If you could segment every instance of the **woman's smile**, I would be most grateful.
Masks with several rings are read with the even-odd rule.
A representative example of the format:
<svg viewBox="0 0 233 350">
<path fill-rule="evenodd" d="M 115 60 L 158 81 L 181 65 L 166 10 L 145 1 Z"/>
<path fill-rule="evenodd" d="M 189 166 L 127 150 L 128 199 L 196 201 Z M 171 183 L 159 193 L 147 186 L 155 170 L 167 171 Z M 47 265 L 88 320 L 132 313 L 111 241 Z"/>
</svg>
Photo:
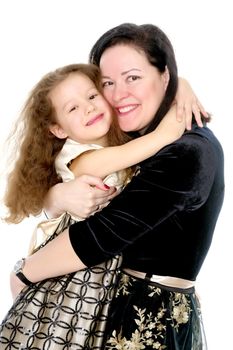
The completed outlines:
<svg viewBox="0 0 233 350">
<path fill-rule="evenodd" d="M 118 113 L 119 116 L 122 116 L 131 112 L 135 110 L 138 106 L 138 104 L 132 104 L 128 105 L 120 107 L 116 107 L 116 109 Z"/>
</svg>

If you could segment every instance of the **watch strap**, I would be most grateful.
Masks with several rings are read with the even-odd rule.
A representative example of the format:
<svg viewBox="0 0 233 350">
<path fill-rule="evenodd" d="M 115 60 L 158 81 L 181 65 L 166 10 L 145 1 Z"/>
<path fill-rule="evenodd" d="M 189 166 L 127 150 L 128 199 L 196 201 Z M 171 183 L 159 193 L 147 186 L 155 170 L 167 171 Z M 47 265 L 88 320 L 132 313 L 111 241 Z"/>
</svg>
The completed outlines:
<svg viewBox="0 0 233 350">
<path fill-rule="evenodd" d="M 25 275 L 20 271 L 16 273 L 16 275 L 22 282 L 28 286 L 32 285 L 33 283 L 27 279 Z"/>
</svg>

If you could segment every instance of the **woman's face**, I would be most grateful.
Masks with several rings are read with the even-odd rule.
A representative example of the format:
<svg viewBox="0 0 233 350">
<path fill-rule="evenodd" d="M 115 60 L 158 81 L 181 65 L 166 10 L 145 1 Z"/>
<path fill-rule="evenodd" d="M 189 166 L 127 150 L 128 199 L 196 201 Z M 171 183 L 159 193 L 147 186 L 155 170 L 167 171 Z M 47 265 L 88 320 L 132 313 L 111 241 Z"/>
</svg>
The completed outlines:
<svg viewBox="0 0 233 350">
<path fill-rule="evenodd" d="M 116 111 L 118 117 L 118 121 L 121 129 L 126 132 L 133 131 L 143 131 L 153 119 L 164 97 L 169 78 L 169 74 L 167 70 L 162 74 L 153 66 L 149 62 L 144 52 L 136 49 L 135 47 L 124 44 L 119 44 L 109 48 L 102 54 L 100 62 L 100 67 L 102 75 L 104 94 L 106 98 Z"/>
</svg>

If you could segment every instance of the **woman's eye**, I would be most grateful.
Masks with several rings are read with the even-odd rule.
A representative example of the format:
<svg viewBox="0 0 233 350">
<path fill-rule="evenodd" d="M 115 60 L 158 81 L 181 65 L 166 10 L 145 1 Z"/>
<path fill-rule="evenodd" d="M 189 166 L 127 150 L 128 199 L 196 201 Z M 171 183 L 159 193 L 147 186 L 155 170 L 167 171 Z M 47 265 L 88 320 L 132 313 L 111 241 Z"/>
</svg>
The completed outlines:
<svg viewBox="0 0 233 350">
<path fill-rule="evenodd" d="M 136 75 L 132 75 L 128 77 L 128 81 L 131 81 L 129 82 L 134 81 L 135 81 L 139 79 L 140 79 L 140 77 Z"/>
<path fill-rule="evenodd" d="M 102 84 L 102 86 L 103 88 L 109 86 L 113 85 L 113 82 L 109 81 L 104 81 Z"/>
</svg>

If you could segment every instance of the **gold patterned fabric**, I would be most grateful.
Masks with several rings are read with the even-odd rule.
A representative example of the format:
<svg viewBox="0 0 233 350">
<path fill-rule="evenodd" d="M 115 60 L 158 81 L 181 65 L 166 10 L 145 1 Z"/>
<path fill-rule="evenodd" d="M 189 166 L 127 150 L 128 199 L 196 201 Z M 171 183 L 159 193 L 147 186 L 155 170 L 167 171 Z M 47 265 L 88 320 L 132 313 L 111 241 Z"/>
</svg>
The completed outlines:
<svg viewBox="0 0 233 350">
<path fill-rule="evenodd" d="M 40 282 L 24 289 L 16 300 L 0 325 L 0 349 L 15 350 L 19 349 L 48 350 L 58 350 L 101 349 L 109 306 L 115 291 L 118 270 L 123 259 L 118 255 L 113 258 L 99 265 L 74 273 Z M 33 252 L 41 248 L 72 224 L 84 219 L 72 216 L 68 213 L 64 213 L 59 218 L 43 221 L 37 226 L 32 238 L 31 247 Z M 68 138 L 61 151 L 56 158 L 56 169 L 64 182 L 72 180 L 75 176 L 69 169 L 68 164 L 70 160 L 91 149 L 98 149 L 103 147 L 96 145 L 80 144 Z M 118 190 L 122 190 L 125 172 L 121 171 L 107 176 L 103 181 L 110 186 L 115 186 Z"/>
<path fill-rule="evenodd" d="M 25 287 L 18 297 L 2 322 L 0 326 L 0 349 L 15 350 L 15 349 L 52 350 L 58 350 L 101 349 L 109 306 L 115 291 L 118 268 L 121 266 L 121 257 L 117 256 L 106 262 L 91 268 L 87 268 L 78 272 L 36 283 L 31 287 Z M 57 230 L 43 245 L 52 239 L 72 223 L 72 218 L 68 215 L 64 217 Z"/>
</svg>

